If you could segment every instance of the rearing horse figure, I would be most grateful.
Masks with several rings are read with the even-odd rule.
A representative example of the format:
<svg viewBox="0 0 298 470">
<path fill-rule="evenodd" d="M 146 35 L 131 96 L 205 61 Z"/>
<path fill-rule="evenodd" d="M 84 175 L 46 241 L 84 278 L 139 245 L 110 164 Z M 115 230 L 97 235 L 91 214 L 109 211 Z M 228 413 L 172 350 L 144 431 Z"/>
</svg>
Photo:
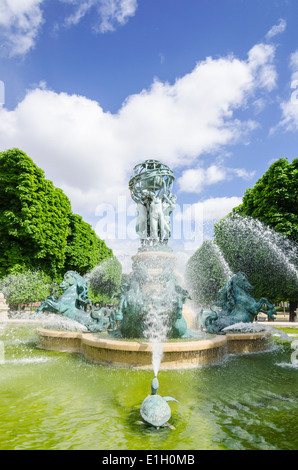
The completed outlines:
<svg viewBox="0 0 298 470">
<path fill-rule="evenodd" d="M 84 325 L 88 330 L 93 332 L 106 331 L 111 322 L 111 312 L 107 309 L 103 308 L 99 310 L 94 309 L 91 299 L 88 299 L 88 289 L 86 280 L 75 271 L 69 271 L 65 273 L 63 282 L 60 285 L 63 291 L 62 295 L 56 300 L 52 295 L 43 301 L 37 311 L 38 312 L 45 310 L 63 315 Z M 84 308 L 88 306 L 90 311 L 84 311 Z"/>
<path fill-rule="evenodd" d="M 252 323 L 257 315 L 261 312 L 266 313 L 270 319 L 275 319 L 274 315 L 276 312 L 273 305 L 263 296 L 258 302 L 248 293 L 254 288 L 248 281 L 245 273 L 239 273 L 232 275 L 223 288 L 218 293 L 218 300 L 211 305 L 211 311 L 201 311 L 199 315 L 199 328 L 204 331 L 217 334 L 224 334 L 223 329 L 237 323 Z M 266 305 L 267 309 L 262 308 Z M 216 308 L 222 309 L 217 310 Z"/>
</svg>

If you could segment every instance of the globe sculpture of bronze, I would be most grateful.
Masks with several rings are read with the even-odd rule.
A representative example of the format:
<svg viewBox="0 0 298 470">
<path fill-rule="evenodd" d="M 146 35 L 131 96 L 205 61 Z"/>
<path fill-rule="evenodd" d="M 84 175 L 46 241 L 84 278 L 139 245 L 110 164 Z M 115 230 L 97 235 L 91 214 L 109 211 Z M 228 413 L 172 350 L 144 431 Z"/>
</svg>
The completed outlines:
<svg viewBox="0 0 298 470">
<path fill-rule="evenodd" d="M 170 217 L 175 207 L 177 197 L 171 193 L 174 180 L 175 179 L 172 171 L 169 167 L 156 160 L 148 160 L 135 166 L 130 180 L 129 185 L 132 199 L 137 203 L 137 214 L 136 231 L 140 238 L 142 246 L 159 247 L 167 244 L 171 234 L 171 222 Z"/>
<path fill-rule="evenodd" d="M 225 284 L 223 288 L 218 292 L 218 299 L 212 303 L 210 311 L 201 310 L 199 317 L 199 328 L 203 331 L 215 334 L 225 334 L 224 328 L 241 323 L 252 323 L 256 317 L 260 312 L 265 313 L 270 319 L 274 320 L 276 312 L 273 305 L 264 297 L 257 301 L 248 293 L 254 288 L 248 281 L 247 276 L 243 273 L 239 272 L 231 276 Z M 266 310 L 262 307 L 266 305 Z"/>
</svg>

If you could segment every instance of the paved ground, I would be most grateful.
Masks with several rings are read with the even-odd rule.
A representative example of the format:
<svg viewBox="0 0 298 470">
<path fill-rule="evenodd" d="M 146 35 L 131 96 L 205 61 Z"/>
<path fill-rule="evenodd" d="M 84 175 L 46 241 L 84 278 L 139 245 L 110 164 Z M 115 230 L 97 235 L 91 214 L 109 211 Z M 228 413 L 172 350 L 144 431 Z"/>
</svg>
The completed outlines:
<svg viewBox="0 0 298 470">
<path fill-rule="evenodd" d="M 289 322 L 288 320 L 288 316 L 278 315 L 277 319 L 276 320 L 272 322 L 268 322 L 267 317 L 260 318 L 257 322 L 262 324 L 262 323 L 274 326 L 281 326 L 286 327 L 297 328 L 298 330 L 298 322 Z M 2 323 L 17 324 L 28 324 L 37 325 L 42 323 L 43 324 L 49 323 L 49 324 L 53 322 L 53 319 L 31 319 L 27 318 L 21 319 L 22 318 L 13 319 L 9 318 L 8 320 L 4 320 L 0 319 L 0 324 Z"/>
<path fill-rule="evenodd" d="M 298 324 L 297 322 L 279 321 L 267 322 L 269 321 L 259 321 L 256 323 L 266 324 L 274 326 L 279 326 L 288 327 L 297 328 L 298 330 Z"/>
</svg>

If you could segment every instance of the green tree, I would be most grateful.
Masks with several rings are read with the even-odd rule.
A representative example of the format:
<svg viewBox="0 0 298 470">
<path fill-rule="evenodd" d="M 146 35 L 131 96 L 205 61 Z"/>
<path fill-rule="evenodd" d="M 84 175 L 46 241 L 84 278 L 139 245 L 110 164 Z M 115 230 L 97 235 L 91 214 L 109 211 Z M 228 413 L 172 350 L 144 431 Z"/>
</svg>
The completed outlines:
<svg viewBox="0 0 298 470">
<path fill-rule="evenodd" d="M 41 270 L 59 282 L 66 270 L 74 270 L 83 275 L 103 260 L 113 255 L 112 251 L 106 246 L 104 241 L 99 239 L 89 224 L 83 221 L 82 217 L 72 213 L 70 201 L 61 189 L 54 187 L 53 183 L 44 177 L 44 173 L 25 153 L 18 149 L 13 149 L 0 153 L 0 278 L 16 269 L 20 272 L 27 270 Z"/>
<path fill-rule="evenodd" d="M 73 270 L 77 271 L 82 275 L 86 274 L 102 261 L 113 256 L 112 250 L 108 248 L 103 240 L 99 239 L 95 232 L 89 224 L 83 221 L 82 217 L 76 214 L 70 214 L 69 219 L 69 230 L 67 239 L 66 254 L 64 269 L 67 270 Z"/>
<path fill-rule="evenodd" d="M 122 266 L 116 257 L 111 257 L 101 263 L 92 270 L 87 276 L 88 283 L 90 291 L 90 298 L 94 301 L 100 301 L 104 303 L 113 303 L 112 296 L 118 292 L 120 288 L 122 276 Z"/>
<path fill-rule="evenodd" d="M 3 292 L 6 299 L 10 306 L 16 308 L 21 304 L 28 304 L 37 302 L 43 300 L 49 296 L 51 292 L 52 283 L 50 277 L 45 275 L 42 271 L 33 271 L 29 270 L 19 273 L 11 273 L 0 280 L 0 291 Z"/>
<path fill-rule="evenodd" d="M 41 269 L 54 277 L 63 269 L 65 258 L 65 251 L 67 240 L 69 217 L 71 210 L 70 202 L 61 189 L 55 188 L 51 181 L 44 179 L 44 173 L 25 153 L 17 149 L 13 149 L 0 153 L 0 237 L 1 243 L 0 266 L 0 277 L 9 272 L 17 263 L 21 269 Z"/>
<path fill-rule="evenodd" d="M 253 188 L 248 189 L 245 193 L 242 204 L 233 210 L 233 213 L 254 218 L 273 228 L 277 231 L 287 236 L 298 243 L 298 158 L 294 159 L 290 164 L 286 158 L 281 158 L 272 164 L 268 170 L 257 182 Z"/>
<path fill-rule="evenodd" d="M 209 307 L 211 303 L 217 299 L 217 294 L 231 274 L 230 270 L 219 249 L 213 240 L 205 240 L 196 252 L 189 258 L 186 268 L 186 282 L 192 298 L 196 305 L 202 307 Z"/>
<path fill-rule="evenodd" d="M 248 189 L 245 193 L 242 204 L 233 210 L 233 214 L 238 214 L 244 216 L 249 216 L 260 221 L 280 233 L 286 236 L 295 243 L 298 244 L 298 158 L 294 159 L 290 164 L 287 158 L 281 158 L 272 164 L 268 170 L 257 182 L 253 188 Z M 293 319 L 295 315 L 294 311 L 298 306 L 297 296 L 295 299 L 291 293 L 287 298 L 290 302 L 290 319 Z"/>
</svg>

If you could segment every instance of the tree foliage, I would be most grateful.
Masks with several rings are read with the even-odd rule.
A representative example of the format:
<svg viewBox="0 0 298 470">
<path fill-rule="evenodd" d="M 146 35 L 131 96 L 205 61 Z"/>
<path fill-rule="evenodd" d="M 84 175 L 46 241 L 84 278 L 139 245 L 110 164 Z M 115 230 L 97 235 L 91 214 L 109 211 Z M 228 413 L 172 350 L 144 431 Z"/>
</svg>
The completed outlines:
<svg viewBox="0 0 298 470">
<path fill-rule="evenodd" d="M 17 149 L 13 149 L 0 153 L 0 236 L 1 244 L 0 267 L 0 275 L 4 274 L 16 264 L 31 269 L 41 269 L 54 275 L 64 267 L 65 253 L 69 216 L 71 209 L 69 200 L 60 189 L 54 187 L 52 183 L 44 178 L 44 172 L 36 166 L 30 158 L 23 152 Z"/>
<path fill-rule="evenodd" d="M 111 250 L 106 247 L 104 241 L 100 240 L 89 224 L 83 221 L 82 217 L 72 213 L 70 201 L 61 189 L 54 187 L 53 183 L 44 177 L 44 173 L 25 153 L 18 149 L 12 149 L 0 153 L 0 278 L 18 267 L 18 271 L 31 270 L 42 270 L 53 278 L 60 280 L 67 269 L 75 270 L 83 274 L 87 272 L 104 259 L 112 255 Z"/>
<path fill-rule="evenodd" d="M 204 307 L 208 307 L 211 303 L 217 299 L 217 294 L 227 280 L 230 274 L 230 270 L 219 249 L 213 240 L 205 240 L 198 250 L 192 255 L 188 261 L 186 268 L 186 279 L 188 288 L 193 299 L 196 305 Z"/>
<path fill-rule="evenodd" d="M 92 270 L 87 276 L 88 283 L 90 288 L 90 296 L 93 301 L 101 301 L 105 303 L 112 303 L 112 296 L 118 292 L 120 288 L 122 276 L 122 266 L 116 257 L 111 257 L 101 263 Z"/>
<path fill-rule="evenodd" d="M 69 219 L 69 231 L 67 239 L 66 253 L 65 266 L 65 270 L 73 270 L 77 271 L 82 275 L 86 274 L 99 263 L 113 255 L 112 250 L 105 245 L 104 241 L 99 238 L 89 224 L 83 221 L 82 217 L 76 214 L 70 214 Z"/>
<path fill-rule="evenodd" d="M 233 213 L 254 218 L 273 228 L 277 231 L 287 236 L 298 243 L 298 158 L 294 159 L 290 164 L 286 158 L 281 158 L 272 164 L 268 170 L 257 182 L 253 188 L 248 189 L 245 193 L 242 204 L 233 210 Z"/>
<path fill-rule="evenodd" d="M 28 304 L 37 302 L 43 300 L 50 295 L 52 284 L 50 277 L 45 275 L 42 271 L 33 271 L 29 270 L 21 273 L 12 273 L 4 277 L 0 282 L 0 291 L 3 292 L 7 302 L 11 305 L 16 307 L 20 304 Z"/>
</svg>

